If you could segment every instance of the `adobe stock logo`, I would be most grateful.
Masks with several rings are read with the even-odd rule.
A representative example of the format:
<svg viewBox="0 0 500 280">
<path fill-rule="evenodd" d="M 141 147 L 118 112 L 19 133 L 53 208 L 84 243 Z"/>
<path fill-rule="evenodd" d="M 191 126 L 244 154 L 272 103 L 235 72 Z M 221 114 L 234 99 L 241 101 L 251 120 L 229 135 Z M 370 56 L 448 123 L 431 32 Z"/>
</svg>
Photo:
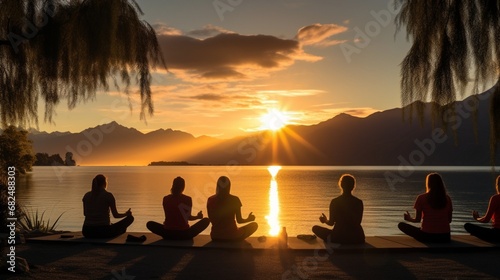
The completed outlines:
<svg viewBox="0 0 500 280">
<path fill-rule="evenodd" d="M 214 0 L 212 3 L 214 8 L 216 12 L 219 17 L 220 21 L 224 21 L 224 13 L 229 12 L 233 12 L 236 7 L 242 4 L 243 0 Z"/>
<path fill-rule="evenodd" d="M 26 18 L 25 21 L 26 26 L 24 30 L 20 31 L 23 34 L 18 34 L 14 32 L 10 31 L 7 36 L 10 43 L 15 53 L 19 53 L 19 46 L 24 43 L 35 37 L 40 33 L 42 28 L 46 26 L 49 22 L 49 17 L 54 17 L 56 10 L 55 5 L 49 3 L 44 5 L 42 9 L 43 13 L 42 21 L 37 23 L 33 22 Z"/>
<path fill-rule="evenodd" d="M 394 17 L 398 14 L 401 9 L 401 5 L 395 2 L 399 0 L 390 0 L 387 5 L 386 9 L 377 12 L 373 10 L 370 13 L 374 20 L 372 20 L 366 23 L 363 30 L 357 26 L 353 29 L 355 33 L 353 40 L 352 39 L 353 44 L 345 42 L 339 45 L 345 58 L 348 63 L 351 63 L 353 54 L 360 54 L 362 50 L 369 46 L 373 38 L 379 35 L 382 31 L 382 29 L 387 27 L 393 21 Z"/>
<path fill-rule="evenodd" d="M 430 135 L 423 139 L 415 139 L 413 143 L 415 148 L 405 156 L 400 154 L 397 158 L 399 165 L 396 171 L 387 171 L 383 174 L 391 191 L 395 191 L 397 185 L 403 183 L 416 171 L 416 167 L 424 164 L 427 158 L 432 157 L 439 148 L 439 146 L 449 140 L 450 138 L 445 130 L 441 127 L 437 127 L 432 130 Z M 480 102 L 489 99 L 491 95 L 489 94 L 484 94 L 476 95 L 465 100 L 444 111 L 442 117 L 444 127 L 448 127 L 450 131 L 456 131 L 463 125 L 465 120 L 469 119 L 474 117 L 474 113 L 479 110 Z"/>
</svg>

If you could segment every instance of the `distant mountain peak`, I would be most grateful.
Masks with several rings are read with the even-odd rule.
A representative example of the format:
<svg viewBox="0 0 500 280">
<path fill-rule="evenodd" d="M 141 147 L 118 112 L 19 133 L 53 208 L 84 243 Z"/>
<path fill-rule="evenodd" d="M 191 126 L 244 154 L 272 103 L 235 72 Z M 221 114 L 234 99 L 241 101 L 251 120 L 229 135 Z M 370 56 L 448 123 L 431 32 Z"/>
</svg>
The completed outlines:
<svg viewBox="0 0 500 280">
<path fill-rule="evenodd" d="M 262 131 L 223 140 L 206 136 L 195 137 L 189 133 L 177 130 L 161 128 L 144 134 L 134 128 L 127 128 L 114 121 L 85 130 L 80 133 L 70 133 L 58 136 L 55 132 L 48 135 L 38 134 L 31 135 L 36 152 L 55 153 L 64 154 L 69 148 L 80 156 L 79 162 L 85 165 L 106 164 L 119 165 L 146 164 L 152 161 L 180 162 L 184 161 L 205 164 L 251 164 L 266 165 L 275 161 L 285 165 L 392 165 L 396 166 L 412 164 L 413 166 L 436 165 L 489 165 L 489 105 L 490 101 L 489 92 L 457 101 L 453 104 L 461 114 L 447 120 L 449 129 L 456 126 L 457 146 L 450 131 L 436 139 L 435 127 L 429 126 L 432 115 L 427 112 L 424 116 L 425 125 L 415 125 L 401 117 L 405 108 L 395 108 L 373 113 L 366 117 L 357 117 L 343 112 L 323 122 L 312 125 L 291 125 L 276 138 L 271 131 Z M 474 123 L 477 123 L 477 134 L 474 140 Z M 418 106 L 423 105 L 430 108 L 430 103 L 421 102 Z M 472 108 L 477 108 L 477 114 L 472 114 Z M 479 103 L 475 103 L 471 98 L 478 98 Z"/>
<path fill-rule="evenodd" d="M 140 131 L 132 127 L 127 127 L 122 125 L 115 121 L 111 121 L 111 122 L 104 124 L 99 125 L 94 128 L 97 128 L 111 130 L 117 130 L 130 131 L 139 133 L 143 134 Z"/>
<path fill-rule="evenodd" d="M 349 114 L 344 112 L 340 113 L 333 118 L 338 118 L 343 119 L 341 118 L 348 119 L 360 119 L 360 118 Z"/>
</svg>

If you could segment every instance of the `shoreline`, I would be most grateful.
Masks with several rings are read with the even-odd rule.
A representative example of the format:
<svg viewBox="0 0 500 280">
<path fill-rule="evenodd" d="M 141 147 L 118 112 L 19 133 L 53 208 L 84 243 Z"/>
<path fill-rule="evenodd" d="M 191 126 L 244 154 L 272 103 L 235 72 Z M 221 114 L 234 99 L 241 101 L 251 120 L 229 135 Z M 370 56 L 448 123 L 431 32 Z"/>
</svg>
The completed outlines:
<svg viewBox="0 0 500 280">
<path fill-rule="evenodd" d="M 88 239 L 84 237 L 81 232 L 66 232 L 36 237 L 29 237 L 25 239 L 27 243 L 56 244 L 90 244 L 103 245 L 160 247 L 177 248 L 228 249 L 247 250 L 271 250 L 282 249 L 281 237 L 273 236 L 252 236 L 241 242 L 215 242 L 207 235 L 199 235 L 191 240 L 165 240 L 153 233 L 135 232 L 128 232 L 114 238 L 102 239 Z M 455 251 L 471 251 L 493 249 L 491 250 L 500 249 L 500 244 L 486 242 L 468 234 L 466 235 L 452 235 L 451 241 L 446 243 L 422 243 L 406 235 L 390 236 L 366 236 L 364 244 L 348 244 L 344 245 L 325 242 L 313 235 L 309 235 L 303 238 L 288 236 L 286 250 L 292 250 L 314 251 L 325 250 L 329 252 L 381 252 L 385 251 L 390 252 L 419 252 L 451 250 Z M 143 235 L 146 241 L 138 242 L 131 242 L 126 239 L 130 235 L 138 237 Z"/>
<path fill-rule="evenodd" d="M 496 251 L 458 252 L 403 252 L 366 254 L 362 253 L 327 254 L 296 250 L 229 250 L 225 249 L 201 250 L 194 248 L 172 248 L 144 246 L 103 246 L 95 244 L 40 244 L 29 243 L 18 246 L 18 255 L 28 261 L 31 270 L 27 273 L 3 274 L 12 279 L 201 279 L 354 279 L 426 279 L 430 278 L 447 279 L 496 279 L 500 273 L 500 267 L 493 264 L 500 262 L 500 254 Z"/>
</svg>

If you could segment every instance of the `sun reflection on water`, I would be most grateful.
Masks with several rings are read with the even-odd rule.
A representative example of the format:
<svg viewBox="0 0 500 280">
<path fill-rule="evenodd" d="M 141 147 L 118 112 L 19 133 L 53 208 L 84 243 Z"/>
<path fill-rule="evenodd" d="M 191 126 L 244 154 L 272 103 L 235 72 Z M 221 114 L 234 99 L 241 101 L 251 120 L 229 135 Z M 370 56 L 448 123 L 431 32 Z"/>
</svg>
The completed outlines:
<svg viewBox="0 0 500 280">
<path fill-rule="evenodd" d="M 279 212 L 280 208 L 279 203 L 278 186 L 277 181 L 274 179 L 281 168 L 281 166 L 268 166 L 268 170 L 272 177 L 270 184 L 269 197 L 269 201 L 270 211 L 266 218 L 270 227 L 269 235 L 273 236 L 277 236 L 280 232 L 281 228 L 279 221 Z"/>
</svg>

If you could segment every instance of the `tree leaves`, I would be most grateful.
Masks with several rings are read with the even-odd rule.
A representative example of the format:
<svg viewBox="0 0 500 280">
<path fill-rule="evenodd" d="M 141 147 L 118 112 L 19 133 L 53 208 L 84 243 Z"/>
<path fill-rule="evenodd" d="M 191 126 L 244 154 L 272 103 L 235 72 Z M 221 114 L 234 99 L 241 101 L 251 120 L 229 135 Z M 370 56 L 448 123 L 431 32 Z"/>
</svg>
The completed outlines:
<svg viewBox="0 0 500 280">
<path fill-rule="evenodd" d="M 418 116 L 423 120 L 424 108 L 418 104 L 429 101 L 434 102 L 432 107 L 434 123 L 446 126 L 442 121 L 442 113 L 450 108 L 450 104 L 455 101 L 458 95 L 463 96 L 468 85 L 472 87 L 472 93 L 475 94 L 496 83 L 498 88 L 493 91 L 493 96 L 500 94 L 498 87 L 500 80 L 500 0 L 473 0 L 469 1 L 451 0 L 444 1 L 426 0 L 400 0 L 401 10 L 396 20 L 399 29 L 405 25 L 408 36 L 413 42 L 412 46 L 401 65 L 401 91 L 402 105 L 410 108 L 411 117 L 415 108 Z M 495 97 L 492 102 L 491 113 L 492 145 L 496 144 L 500 138 L 500 99 Z M 492 152 L 496 149 L 492 146 Z"/>
<path fill-rule="evenodd" d="M 32 0 L 0 0 L 0 40 L 5 38 L 0 45 L 0 118 L 3 126 L 14 124 L 38 123 L 38 99 L 45 101 L 45 121 L 52 121 L 55 107 L 62 100 L 66 100 L 69 108 L 73 108 L 80 102 L 92 99 L 100 88 L 108 91 L 110 80 L 118 88 L 117 77 L 124 86 L 124 91 L 127 95 L 133 76 L 139 87 L 138 93 L 141 97 L 141 119 L 154 112 L 151 94 L 151 70 L 160 65 L 165 66 L 154 31 L 150 25 L 139 18 L 142 12 L 135 1 L 119 0 L 42 1 Z"/>
<path fill-rule="evenodd" d="M 30 171 L 35 159 L 31 142 L 28 138 L 28 132 L 24 130 L 19 130 L 13 126 L 8 126 L 0 135 L 0 168 L 2 169 L 1 173 L 3 174 L 7 172 L 8 167 L 14 167 L 21 173 L 25 173 L 26 171 Z"/>
</svg>

